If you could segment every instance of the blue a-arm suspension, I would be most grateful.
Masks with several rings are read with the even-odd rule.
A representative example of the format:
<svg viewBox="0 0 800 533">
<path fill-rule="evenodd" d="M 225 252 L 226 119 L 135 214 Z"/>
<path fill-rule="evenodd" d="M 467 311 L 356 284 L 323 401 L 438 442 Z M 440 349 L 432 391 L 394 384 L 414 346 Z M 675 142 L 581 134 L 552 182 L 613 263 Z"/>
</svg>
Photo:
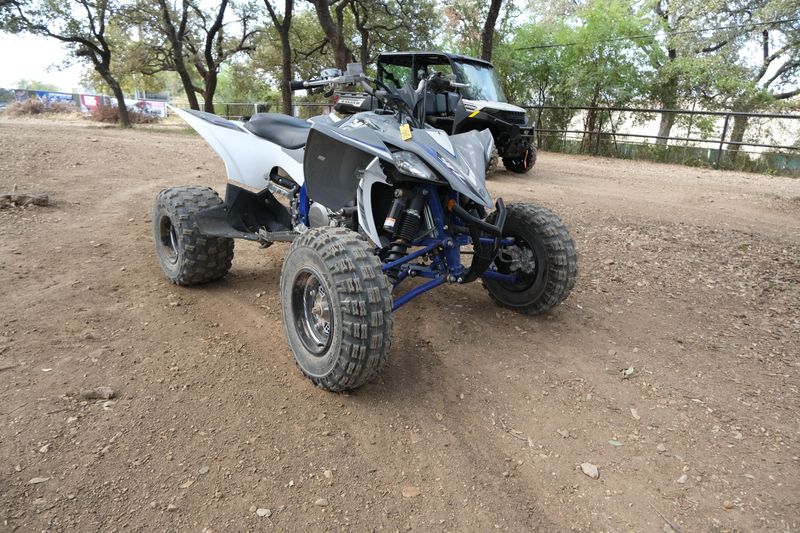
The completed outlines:
<svg viewBox="0 0 800 533">
<path fill-rule="evenodd" d="M 418 296 L 447 282 L 460 282 L 467 269 L 461 262 L 461 246 L 471 244 L 470 236 L 459 234 L 452 235 L 447 231 L 445 223 L 445 212 L 436 188 L 432 186 L 427 186 L 427 202 L 434 228 L 429 234 L 435 236 L 425 238 L 413 244 L 420 248 L 400 258 L 382 265 L 383 272 L 394 271 L 394 288 L 408 277 L 425 277 L 431 280 L 411 289 L 395 299 L 392 310 L 396 310 Z M 482 275 L 483 278 L 512 283 L 516 280 L 515 274 L 503 274 L 488 268 Z M 514 244 L 514 238 L 480 237 L 481 243 L 492 244 L 497 242 L 504 247 Z M 431 256 L 431 263 L 427 265 L 411 265 L 410 262 L 427 255 Z M 482 225 L 493 228 L 491 224 L 481 221 Z M 301 204 L 303 191 L 301 189 Z M 498 228 L 493 231 L 499 232 Z"/>
</svg>

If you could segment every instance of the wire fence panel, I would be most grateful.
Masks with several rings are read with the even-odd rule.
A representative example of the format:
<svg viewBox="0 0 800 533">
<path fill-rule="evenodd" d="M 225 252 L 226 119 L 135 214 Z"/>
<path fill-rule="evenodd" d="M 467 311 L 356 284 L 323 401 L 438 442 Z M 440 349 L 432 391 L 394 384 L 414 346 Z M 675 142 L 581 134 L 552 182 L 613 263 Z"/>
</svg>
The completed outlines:
<svg viewBox="0 0 800 533">
<path fill-rule="evenodd" d="M 535 128 L 538 147 L 543 150 L 634 159 L 641 159 L 697 166 L 800 175 L 800 114 L 760 113 L 682 109 L 540 105 L 524 106 Z M 216 113 L 232 120 L 247 120 L 255 113 L 280 112 L 280 102 L 214 104 Z M 332 103 L 293 102 L 293 116 L 305 119 L 334 111 Z M 669 128 L 663 127 L 666 120 Z"/>
<path fill-rule="evenodd" d="M 674 109 L 543 105 L 525 107 L 536 126 L 538 147 L 545 150 L 637 159 L 644 159 L 700 166 L 800 175 L 800 114 L 760 113 Z"/>
</svg>

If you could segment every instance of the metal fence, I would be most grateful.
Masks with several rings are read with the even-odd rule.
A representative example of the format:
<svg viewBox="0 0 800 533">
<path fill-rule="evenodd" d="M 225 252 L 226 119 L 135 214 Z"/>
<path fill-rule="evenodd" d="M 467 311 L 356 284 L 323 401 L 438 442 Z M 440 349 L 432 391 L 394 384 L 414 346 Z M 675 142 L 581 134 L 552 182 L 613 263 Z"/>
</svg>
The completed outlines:
<svg viewBox="0 0 800 533">
<path fill-rule="evenodd" d="M 791 114 L 646 108 L 541 105 L 525 107 L 536 126 L 538 147 L 546 150 L 637 159 L 648 159 L 686 164 L 759 171 L 770 171 L 796 175 L 800 174 L 800 114 Z M 669 136 L 658 135 L 659 121 L 664 114 L 670 114 L 674 122 Z M 739 140 L 732 140 L 738 124 L 746 124 L 745 135 Z"/>
<path fill-rule="evenodd" d="M 258 103 L 214 103 L 215 114 L 231 120 L 239 120 L 248 118 L 256 113 L 273 112 L 282 112 L 280 102 L 262 102 Z M 313 116 L 331 112 L 333 108 L 333 104 L 327 103 L 319 103 L 297 102 L 293 104 L 293 115 L 302 118 L 306 119 Z"/>
<path fill-rule="evenodd" d="M 756 113 L 678 109 L 541 105 L 537 106 L 524 106 L 536 128 L 537 146 L 544 150 L 635 159 L 643 159 L 690 165 L 800 175 L 800 114 Z M 246 118 L 257 112 L 280 112 L 280 102 L 214 104 L 217 114 L 235 120 Z M 293 115 L 304 119 L 317 115 L 332 112 L 332 103 L 294 102 Z M 659 121 L 664 114 L 671 115 L 674 123 L 668 136 L 658 135 Z M 741 141 L 732 139 L 737 122 L 747 121 L 747 129 Z"/>
</svg>

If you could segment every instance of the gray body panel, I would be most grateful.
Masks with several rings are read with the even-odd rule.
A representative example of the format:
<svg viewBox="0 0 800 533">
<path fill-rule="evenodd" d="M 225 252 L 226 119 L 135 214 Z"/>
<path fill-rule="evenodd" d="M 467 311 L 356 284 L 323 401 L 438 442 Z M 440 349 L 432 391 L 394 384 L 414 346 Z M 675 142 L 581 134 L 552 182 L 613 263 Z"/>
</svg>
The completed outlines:
<svg viewBox="0 0 800 533">
<path fill-rule="evenodd" d="M 486 207 L 492 207 L 492 202 L 485 185 L 485 170 L 494 145 L 491 133 L 487 131 L 473 131 L 452 136 L 446 135 L 443 131 L 430 127 L 423 129 L 412 128 L 412 138 L 406 141 L 402 138 L 398 121 L 394 115 L 381 115 L 374 112 L 364 112 L 355 114 L 334 126 L 315 122 L 312 129 L 341 143 L 393 164 L 392 151 L 402 150 L 411 152 L 418 156 L 455 190 Z M 322 168 L 312 169 L 307 156 L 304 166 L 304 175 L 310 191 L 312 182 L 321 182 L 330 178 L 320 174 Z"/>
</svg>

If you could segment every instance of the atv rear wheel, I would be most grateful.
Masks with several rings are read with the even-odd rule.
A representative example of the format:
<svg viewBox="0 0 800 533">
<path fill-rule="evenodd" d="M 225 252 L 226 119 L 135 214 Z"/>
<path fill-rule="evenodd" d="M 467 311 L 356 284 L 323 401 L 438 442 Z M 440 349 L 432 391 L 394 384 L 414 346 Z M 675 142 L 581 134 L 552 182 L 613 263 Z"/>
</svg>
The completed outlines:
<svg viewBox="0 0 800 533">
<path fill-rule="evenodd" d="M 503 237 L 512 237 L 516 240 L 513 246 L 503 248 L 494 263 L 501 274 L 516 274 L 517 279 L 513 284 L 484 278 L 483 283 L 492 298 L 500 305 L 527 314 L 538 314 L 546 312 L 565 300 L 575 285 L 577 274 L 577 258 L 574 242 L 567 229 L 559 217 L 546 208 L 532 204 L 512 204 L 507 207 L 507 216 L 503 231 Z M 489 220 L 495 219 L 492 213 Z"/>
<path fill-rule="evenodd" d="M 506 169 L 515 173 L 526 173 L 533 167 L 536 161 L 537 155 L 536 147 L 531 145 L 527 149 L 521 158 L 503 158 L 503 163 Z"/>
<path fill-rule="evenodd" d="M 302 234 L 294 240 L 285 259 L 281 275 L 281 302 L 285 331 L 297 365 L 310 380 L 322 388 L 331 391 L 343 391 L 357 388 L 374 378 L 387 362 L 393 324 L 391 286 L 382 270 L 380 262 L 370 245 L 356 233 L 343 228 L 314 228 Z"/>
<path fill-rule="evenodd" d="M 182 187 L 162 190 L 157 197 L 153 208 L 152 229 L 157 257 L 166 276 L 173 283 L 186 286 L 200 284 L 220 279 L 225 276 L 231 267 L 234 251 L 234 243 L 232 238 L 211 237 L 204 235 L 197 226 L 194 215 L 203 210 L 223 203 L 216 192 L 210 188 L 192 187 Z"/>
</svg>

